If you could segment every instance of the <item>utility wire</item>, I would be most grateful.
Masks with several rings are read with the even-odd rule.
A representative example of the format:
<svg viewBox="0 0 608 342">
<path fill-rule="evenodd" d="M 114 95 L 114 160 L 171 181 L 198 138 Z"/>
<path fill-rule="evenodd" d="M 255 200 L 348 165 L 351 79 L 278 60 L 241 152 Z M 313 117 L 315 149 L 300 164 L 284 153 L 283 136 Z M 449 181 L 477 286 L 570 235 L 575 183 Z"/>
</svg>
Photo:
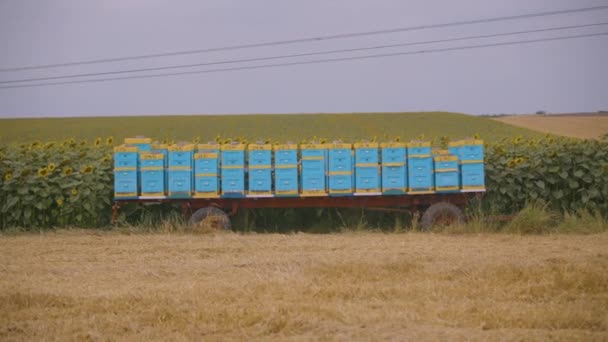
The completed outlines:
<svg viewBox="0 0 608 342">
<path fill-rule="evenodd" d="M 566 14 L 595 11 L 608 9 L 608 6 L 597 6 L 590 7 L 564 10 L 532 13 L 509 16 L 497 17 L 463 21 L 459 21 L 437 24 L 404 27 L 380 30 L 349 33 L 305 38 L 238 45 L 234 45 L 221 47 L 160 53 L 121 57 L 50 64 L 26 66 L 6 68 L 0 68 L 0 72 L 18 71 L 62 67 L 80 65 L 104 63 L 173 56 L 195 54 L 244 49 L 311 42 L 367 36 L 439 28 L 478 24 L 512 20 L 533 18 Z"/>
<path fill-rule="evenodd" d="M 134 76 L 129 76 L 99 79 L 81 80 L 66 81 L 46 83 L 0 86 L 0 89 L 21 88 L 46 86 L 70 84 L 85 83 L 90 83 L 134 79 L 142 79 L 162 77 L 184 75 L 210 73 L 269 68 L 291 66 L 336 62 L 377 58 L 435 53 L 453 51 L 474 49 L 491 47 L 526 44 L 551 41 L 555 41 L 588 37 L 607 36 L 608 32 L 577 35 L 538 39 L 496 43 L 473 45 L 457 47 L 424 50 L 405 52 L 401 52 L 337 58 L 284 63 L 268 64 L 253 66 L 248 66 L 192 71 Z"/>
<path fill-rule="evenodd" d="M 187 68 L 205 66 L 227 64 L 248 62 L 272 60 L 300 57 L 323 55 L 329 54 L 371 50 L 408 46 L 459 41 L 486 38 L 552 31 L 606 25 L 608 25 L 608 21 L 602 23 L 598 23 L 569 26 L 530 30 L 493 34 L 454 38 L 426 41 L 385 45 L 372 46 L 368 47 L 344 49 L 305 53 L 264 57 L 213 62 L 190 64 L 148 68 L 135 69 L 112 71 L 92 73 L 87 73 L 45 77 L 0 81 L 0 84 L 6 84 L 26 82 L 55 80 L 73 78 L 122 74 L 142 72 L 166 70 Z"/>
</svg>

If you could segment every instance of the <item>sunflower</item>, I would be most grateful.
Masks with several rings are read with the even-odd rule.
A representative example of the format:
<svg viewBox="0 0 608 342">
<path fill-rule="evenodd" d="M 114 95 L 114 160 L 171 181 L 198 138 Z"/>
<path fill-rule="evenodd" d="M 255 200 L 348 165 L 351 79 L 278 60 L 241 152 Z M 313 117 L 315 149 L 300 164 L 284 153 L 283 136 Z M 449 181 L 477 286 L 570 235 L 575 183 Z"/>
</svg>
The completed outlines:
<svg viewBox="0 0 608 342">
<path fill-rule="evenodd" d="M 11 172 L 7 172 L 4 176 L 4 180 L 7 181 L 11 180 L 13 177 L 12 173 Z"/>
<path fill-rule="evenodd" d="M 40 142 L 36 141 L 32 143 L 31 146 L 32 148 L 40 146 Z"/>
<path fill-rule="evenodd" d="M 57 200 L 56 198 L 56 204 L 60 207 L 62 206 L 64 202 L 62 198 L 58 198 Z"/>
<path fill-rule="evenodd" d="M 102 160 L 103 163 L 106 163 L 111 161 L 112 159 L 113 158 L 109 155 L 106 155 Z"/>
<path fill-rule="evenodd" d="M 113 144 L 113 137 L 108 137 L 106 140 L 106 144 L 110 146 L 114 145 Z"/>
<path fill-rule="evenodd" d="M 55 146 L 55 142 L 48 142 L 45 146 L 46 149 L 49 149 Z"/>
<path fill-rule="evenodd" d="M 48 175 L 48 169 L 45 167 L 38 170 L 38 176 L 44 178 Z"/>
<path fill-rule="evenodd" d="M 71 167 L 67 167 L 63 169 L 63 175 L 65 176 L 69 176 L 73 173 L 73 169 Z"/>
<path fill-rule="evenodd" d="M 95 139 L 94 146 L 100 146 L 102 142 L 102 139 L 98 137 L 98 138 Z"/>
<path fill-rule="evenodd" d="M 72 196 L 76 196 L 80 193 L 79 192 L 76 188 L 72 188 L 70 193 L 71 193 Z"/>
<path fill-rule="evenodd" d="M 92 173 L 93 171 L 93 167 L 89 165 L 85 166 L 81 168 L 81 173 L 88 174 Z"/>
<path fill-rule="evenodd" d="M 80 143 L 80 146 L 85 146 L 87 143 L 87 141 L 83 139 Z"/>
<path fill-rule="evenodd" d="M 56 168 L 56 165 L 53 163 L 49 163 L 49 166 L 48 164 L 47 168 L 49 172 L 53 172 Z"/>
</svg>

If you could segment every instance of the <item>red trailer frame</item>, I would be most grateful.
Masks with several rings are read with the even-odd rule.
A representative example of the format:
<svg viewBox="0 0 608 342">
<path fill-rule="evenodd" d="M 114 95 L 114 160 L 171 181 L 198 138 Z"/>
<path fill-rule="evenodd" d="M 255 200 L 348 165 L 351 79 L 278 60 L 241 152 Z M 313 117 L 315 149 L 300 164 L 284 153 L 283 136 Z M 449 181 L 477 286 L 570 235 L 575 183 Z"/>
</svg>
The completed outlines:
<svg viewBox="0 0 608 342">
<path fill-rule="evenodd" d="M 462 210 L 471 199 L 482 196 L 484 192 L 464 192 L 460 193 L 437 193 L 425 194 L 348 196 L 296 197 L 266 197 L 224 198 L 185 198 L 181 199 L 175 198 L 149 199 L 122 199 L 114 201 L 112 219 L 112 223 L 116 224 L 121 204 L 132 203 L 181 203 L 184 220 L 196 210 L 203 208 L 212 207 L 220 209 L 232 216 L 236 214 L 240 208 L 247 209 L 272 208 L 313 208 L 317 207 L 334 208 L 362 208 L 370 210 L 399 211 L 417 212 L 439 204 L 456 206 Z"/>
</svg>

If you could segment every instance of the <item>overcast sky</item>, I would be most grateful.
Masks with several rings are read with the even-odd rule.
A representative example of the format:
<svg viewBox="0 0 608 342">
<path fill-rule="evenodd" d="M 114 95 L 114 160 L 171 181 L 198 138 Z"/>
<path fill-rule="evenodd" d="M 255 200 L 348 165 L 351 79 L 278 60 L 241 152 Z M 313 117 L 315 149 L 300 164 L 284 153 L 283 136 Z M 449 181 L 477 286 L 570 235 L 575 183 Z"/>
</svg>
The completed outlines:
<svg viewBox="0 0 608 342">
<path fill-rule="evenodd" d="M 330 63 L 170 77 L 0 90 L 0 117 L 176 114 L 428 111 L 442 110 L 476 114 L 493 113 L 523 113 L 536 111 L 565 112 L 608 110 L 608 35 L 572 40 Z M 203 0 L 178 1 L 162 0 L 0 0 L 0 68 L 6 68 L 148 54 L 321 36 L 596 6 L 608 5 L 606 0 L 322 0 Z M 591 23 L 608 22 L 608 9 L 591 12 L 437 29 L 433 29 L 251 49 L 16 72 L 0 72 L 0 81 L 28 78 L 208 62 L 421 41 Z M 238 66 L 407 51 L 601 32 L 608 32 L 607 26 L 496 38 L 405 47 L 276 61 L 242 64 Z M 213 69 L 219 66 L 206 66 L 189 70 Z"/>
</svg>

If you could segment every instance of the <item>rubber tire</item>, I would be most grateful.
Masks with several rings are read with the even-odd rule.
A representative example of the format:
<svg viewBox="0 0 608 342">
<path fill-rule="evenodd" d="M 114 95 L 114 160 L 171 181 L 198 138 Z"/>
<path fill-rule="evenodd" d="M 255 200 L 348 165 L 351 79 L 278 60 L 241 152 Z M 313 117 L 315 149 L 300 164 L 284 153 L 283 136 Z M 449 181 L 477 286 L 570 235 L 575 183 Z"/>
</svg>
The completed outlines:
<svg viewBox="0 0 608 342">
<path fill-rule="evenodd" d="M 432 205 L 426 209 L 421 219 L 420 226 L 423 231 L 430 231 L 435 224 L 435 220 L 442 215 L 447 215 L 453 218 L 453 222 L 458 224 L 464 223 L 464 214 L 460 208 L 450 203 L 446 202 L 440 202 Z"/>
<path fill-rule="evenodd" d="M 222 210 L 218 208 L 214 207 L 207 207 L 199 209 L 193 213 L 189 220 L 189 226 L 194 227 L 204 220 L 210 216 L 215 216 L 220 217 L 219 224 L 220 222 L 220 228 L 224 230 L 229 230 L 232 228 L 230 219 L 226 213 Z"/>
</svg>

